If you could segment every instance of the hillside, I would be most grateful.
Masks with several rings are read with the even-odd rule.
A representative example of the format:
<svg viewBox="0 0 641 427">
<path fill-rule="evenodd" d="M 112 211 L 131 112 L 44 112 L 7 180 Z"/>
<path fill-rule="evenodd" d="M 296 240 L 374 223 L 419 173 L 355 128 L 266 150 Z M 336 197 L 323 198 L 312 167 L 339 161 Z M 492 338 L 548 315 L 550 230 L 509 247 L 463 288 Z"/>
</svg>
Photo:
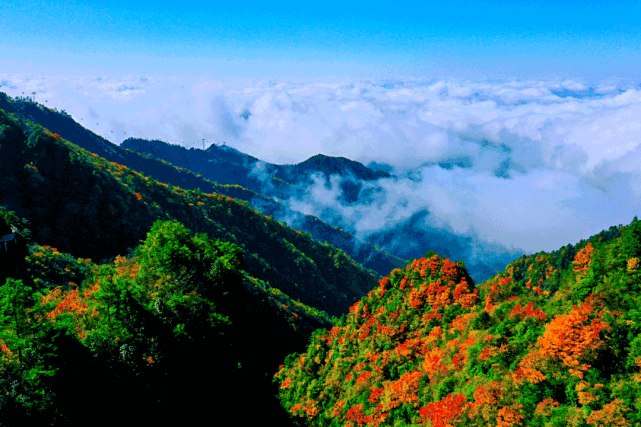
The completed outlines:
<svg viewBox="0 0 641 427">
<path fill-rule="evenodd" d="M 110 162 L 125 166 L 155 180 L 188 190 L 199 189 L 205 193 L 216 193 L 242 200 L 257 206 L 267 215 L 276 218 L 281 222 L 287 219 L 299 230 L 308 233 L 321 242 L 327 242 L 341 249 L 358 262 L 375 271 L 381 276 L 392 268 L 403 265 L 405 261 L 396 257 L 373 245 L 360 241 L 336 227 L 329 226 L 314 218 L 308 218 L 257 192 L 260 187 L 257 181 L 248 175 L 244 165 L 257 160 L 249 156 L 239 152 L 230 147 L 208 147 L 214 157 L 203 155 L 201 150 L 190 150 L 160 142 L 130 139 L 130 141 L 142 141 L 143 146 L 153 148 L 156 156 L 143 151 L 144 155 L 126 148 L 122 148 L 84 128 L 65 112 L 49 108 L 26 99 L 13 99 L 0 92 L 0 108 L 16 119 L 40 125 L 54 133 L 88 151 L 97 154 Z M 291 187 L 279 179 L 271 179 L 269 187 L 272 195 L 281 193 L 273 192 L 278 188 Z M 173 164 L 166 159 L 178 160 L 183 157 L 197 163 Z M 207 162 L 206 172 L 196 173 L 201 161 Z M 214 163 L 209 163 L 211 159 L 216 159 Z"/>
<path fill-rule="evenodd" d="M 276 165 L 262 162 L 229 146 L 212 145 L 205 150 L 184 147 L 155 140 L 151 141 L 138 138 L 127 138 L 120 146 L 126 150 L 139 153 L 149 159 L 156 159 L 196 173 L 200 176 L 216 183 L 215 191 L 227 194 L 229 186 L 236 190 L 234 197 L 247 201 L 261 211 L 304 232 L 310 233 L 314 239 L 331 244 L 343 250 L 357 262 L 382 275 L 386 274 L 390 269 L 402 266 L 406 262 L 379 247 L 360 240 L 342 229 L 339 223 L 332 226 L 311 215 L 304 215 L 275 200 L 285 200 L 306 193 L 312 174 L 322 174 L 327 180 L 333 173 L 351 178 L 355 181 L 344 185 L 352 200 L 358 196 L 359 180 L 373 180 L 390 175 L 371 170 L 359 163 L 346 159 L 318 155 L 296 165 Z M 239 191 L 238 185 L 251 191 Z"/>
<path fill-rule="evenodd" d="M 30 120 L 0 111 L 0 170 L 4 184 L 0 193 L 0 213 L 3 221 L 19 230 L 22 241 L 30 242 L 23 262 L 9 269 L 10 260 L 1 252 L 2 271 L 12 278 L 0 287 L 0 425 L 79 425 L 95 413 L 95 401 L 115 409 L 102 418 L 114 422 L 125 415 L 136 422 L 195 422 L 203 419 L 203 411 L 243 410 L 238 395 L 254 400 L 259 411 L 236 424 L 249 425 L 267 417 L 285 426 L 288 422 L 279 411 L 270 378 L 285 354 L 302 349 L 312 331 L 332 324 L 327 312 L 338 316 L 376 282 L 376 277 L 336 248 L 319 243 L 231 197 L 171 186 L 82 149 Z M 210 392 L 203 393 L 202 382 L 228 388 L 212 407 Z M 78 385 L 89 380 L 101 385 L 94 393 L 84 393 Z M 177 409 L 191 406 L 189 415 Z"/>
<path fill-rule="evenodd" d="M 424 425 L 429 426 L 628 426 L 641 424 L 641 325 L 639 317 L 641 272 L 641 223 L 636 219 L 626 227 L 614 227 L 574 246 L 567 246 L 552 253 L 540 253 L 520 258 L 489 280 L 474 288 L 464 267 L 432 253 L 390 273 L 365 297 L 351 307 L 350 312 L 331 329 L 315 331 L 305 353 L 290 355 L 276 375 L 283 407 L 307 425 L 332 426 Z"/>
<path fill-rule="evenodd" d="M 245 263 L 250 274 L 277 287 L 294 298 L 338 317 L 354 300 L 360 298 L 376 281 L 375 275 L 353 261 L 341 250 L 316 242 L 306 235 L 266 216 L 245 203 L 221 194 L 187 190 L 156 181 L 141 173 L 88 152 L 37 125 L 20 121 L 0 112 L 0 125 L 3 129 L 0 141 L 0 154 L 4 160 L 0 169 L 7 185 L 0 195 L 0 204 L 31 222 L 34 241 L 56 247 L 75 256 L 97 260 L 113 258 L 138 244 L 156 219 L 176 219 L 195 232 L 205 232 L 211 237 L 236 243 L 245 250 Z"/>
<path fill-rule="evenodd" d="M 260 193 L 263 185 L 264 178 L 250 175 L 252 169 L 260 160 L 236 150 L 231 147 L 211 145 L 205 150 L 191 148 L 191 149 L 157 140 L 148 140 L 130 137 L 126 139 L 119 146 L 124 149 L 139 153 L 148 158 L 165 161 L 174 165 L 201 173 L 206 178 L 220 184 L 227 184 L 238 185 L 256 192 Z M 274 180 L 273 185 L 276 191 L 280 190 L 285 192 L 290 184 Z"/>
<path fill-rule="evenodd" d="M 111 265 L 96 265 L 88 259 L 76 258 L 53 247 L 30 243 L 21 263 L 22 274 L 9 279 L 0 289 L 0 425 L 84 425 L 95 413 L 97 404 L 111 409 L 96 422 L 102 426 L 125 420 L 134 424 L 142 423 L 199 422 L 212 411 L 241 410 L 242 402 L 235 399 L 239 392 L 253 400 L 260 413 L 237 421 L 237 425 L 251 425 L 266 416 L 280 425 L 288 425 L 287 417 L 279 409 L 268 376 L 287 353 L 302 347 L 314 329 L 332 325 L 326 314 L 293 300 L 278 290 L 244 272 L 240 248 L 233 244 L 213 241 L 203 234 L 192 235 L 182 224 L 171 221 L 157 221 L 131 258 L 117 257 Z M 20 240 L 29 232 L 15 216 L 0 207 L 0 222 L 19 225 Z M 215 392 L 216 400 L 203 384 L 226 389 L 226 393 Z M 256 347 L 264 349 L 258 359 L 253 352 Z M 82 391 L 96 384 L 91 393 Z M 189 414 L 179 408 L 190 407 Z M 5 260 L 3 247 L 0 259 Z"/>
</svg>

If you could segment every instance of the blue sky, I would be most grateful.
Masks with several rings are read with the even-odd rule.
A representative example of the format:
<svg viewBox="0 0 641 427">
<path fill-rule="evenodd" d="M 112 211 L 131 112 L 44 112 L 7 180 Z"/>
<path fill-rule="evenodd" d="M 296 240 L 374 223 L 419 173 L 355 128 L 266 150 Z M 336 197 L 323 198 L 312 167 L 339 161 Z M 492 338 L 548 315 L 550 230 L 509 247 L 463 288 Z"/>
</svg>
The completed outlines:
<svg viewBox="0 0 641 427">
<path fill-rule="evenodd" d="M 538 1 L 505 1 L 379 2 L 213 2 L 205 1 L 165 2 L 161 1 L 5 0 L 0 9 L 0 54 L 6 72 L 24 72 L 80 74 L 91 72 L 137 74 L 204 74 L 218 76 L 298 77 L 303 76 L 414 77 L 460 77 L 503 78 L 567 76 L 592 78 L 613 77 L 631 77 L 641 64 L 641 2 Z"/>
</svg>

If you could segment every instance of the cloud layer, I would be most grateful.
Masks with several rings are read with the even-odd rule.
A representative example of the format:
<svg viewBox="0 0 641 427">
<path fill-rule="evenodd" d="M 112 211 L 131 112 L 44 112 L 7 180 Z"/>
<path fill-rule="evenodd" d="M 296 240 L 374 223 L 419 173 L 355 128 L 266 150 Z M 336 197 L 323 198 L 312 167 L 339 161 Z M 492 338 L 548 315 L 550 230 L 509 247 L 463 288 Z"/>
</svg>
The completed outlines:
<svg viewBox="0 0 641 427">
<path fill-rule="evenodd" d="M 36 101 L 67 111 L 82 124 L 117 144 L 130 135 L 199 147 L 221 141 L 272 164 L 295 163 L 319 153 L 389 166 L 397 177 L 363 185 L 369 196 L 354 204 L 341 201 L 340 184 L 314 186 L 308 197 L 295 201 L 291 207 L 307 213 L 337 214 L 345 226 L 364 238 L 399 225 L 420 214 L 427 228 L 446 231 L 489 245 L 495 244 L 530 252 L 555 249 L 614 225 L 627 223 L 641 211 L 641 91 L 637 81 L 541 81 L 469 82 L 450 80 L 279 82 L 227 82 L 199 79 L 136 77 L 121 78 L 14 75 L 0 74 L 1 90 L 13 96 L 37 92 Z"/>
</svg>

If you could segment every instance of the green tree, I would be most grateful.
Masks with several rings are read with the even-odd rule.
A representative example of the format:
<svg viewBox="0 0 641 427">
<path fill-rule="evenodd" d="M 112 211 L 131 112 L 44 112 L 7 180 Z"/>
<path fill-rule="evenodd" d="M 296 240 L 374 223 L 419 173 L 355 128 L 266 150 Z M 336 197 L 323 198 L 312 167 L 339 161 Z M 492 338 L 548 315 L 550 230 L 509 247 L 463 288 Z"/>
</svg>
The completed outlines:
<svg viewBox="0 0 641 427">
<path fill-rule="evenodd" d="M 130 335 L 131 325 L 133 315 L 132 310 L 133 297 L 131 291 L 133 287 L 132 281 L 116 274 L 117 272 L 112 266 L 104 265 L 99 268 L 98 276 L 100 288 L 94 295 L 105 304 L 104 315 L 106 318 L 101 326 L 109 331 L 110 335 L 116 334 L 121 339 L 125 339 Z"/>
<path fill-rule="evenodd" d="M 37 302 L 40 298 L 40 294 L 32 293 L 32 289 L 24 285 L 21 280 L 8 278 L 4 286 L 0 286 L 0 342 L 13 354 L 17 353 L 17 360 L 7 359 L 4 349 L 0 352 L 0 397 L 0 425 L 15 416 L 32 416 L 49 406 L 51 395 L 42 381 L 45 376 L 52 376 L 55 370 L 43 362 L 52 353 L 51 344 L 54 332 L 47 321 L 43 321 L 44 309 Z"/>
<path fill-rule="evenodd" d="M 136 254 L 140 261 L 140 271 L 137 281 L 139 291 L 146 300 L 148 309 L 158 313 L 173 326 L 177 334 L 189 334 L 188 330 L 212 327 L 222 323 L 228 323 L 227 318 L 216 312 L 215 301 L 235 286 L 239 286 L 243 266 L 241 250 L 236 245 L 211 240 L 204 234 L 198 234 L 193 237 L 185 226 L 177 222 L 169 221 L 156 221 Z"/>
<path fill-rule="evenodd" d="M 622 238 L 621 247 L 622 255 L 627 259 L 641 256 L 641 221 L 635 216 L 630 225 L 622 228 L 621 233 Z"/>
<path fill-rule="evenodd" d="M 22 280 L 16 280 L 11 278 L 7 278 L 5 285 L 0 287 L 0 324 L 3 328 L 0 332 L 0 338 L 9 345 L 9 347 L 18 350 L 18 357 L 22 360 L 24 350 L 27 345 L 29 333 L 32 326 L 28 321 L 28 317 L 27 309 L 32 307 L 31 288 L 23 285 Z"/>
</svg>

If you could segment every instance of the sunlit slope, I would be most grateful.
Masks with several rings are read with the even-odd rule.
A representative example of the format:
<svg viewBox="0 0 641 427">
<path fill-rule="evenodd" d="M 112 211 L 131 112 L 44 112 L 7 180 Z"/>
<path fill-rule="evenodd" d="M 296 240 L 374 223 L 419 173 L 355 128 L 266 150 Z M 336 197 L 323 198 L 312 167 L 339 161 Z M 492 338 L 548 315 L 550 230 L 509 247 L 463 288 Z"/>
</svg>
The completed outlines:
<svg viewBox="0 0 641 427">
<path fill-rule="evenodd" d="M 619 228 L 615 227 L 577 245 L 550 254 L 542 253 L 514 261 L 500 274 L 474 288 L 463 266 L 433 254 L 391 272 L 332 329 L 316 331 L 306 353 L 289 356 L 276 378 L 281 388 L 281 404 L 294 416 L 318 426 L 432 425 L 437 426 L 619 426 L 641 424 L 641 318 L 638 310 L 641 305 L 641 221 Z"/>
<path fill-rule="evenodd" d="M 76 145 L 109 161 L 124 165 L 159 181 L 178 186 L 187 189 L 200 189 L 205 192 L 222 192 L 218 188 L 225 188 L 225 195 L 247 199 L 256 196 L 255 192 L 246 190 L 239 186 L 220 186 L 186 169 L 182 169 L 160 159 L 148 158 L 130 150 L 122 148 L 85 128 L 64 111 L 59 111 L 25 99 L 12 99 L 0 91 L 0 108 L 17 119 L 40 125 Z"/>
<path fill-rule="evenodd" d="M 94 153 L 90 153 L 68 142 L 38 125 L 13 119 L 2 111 L 0 115 L 0 155 L 4 158 L 0 168 L 5 184 L 0 195 L 0 203 L 32 223 L 33 239 L 41 243 L 53 245 L 76 256 L 98 260 L 112 258 L 136 246 L 156 219 L 176 219 L 195 232 L 205 232 L 211 237 L 236 243 L 244 249 L 247 271 L 256 278 L 267 281 L 292 297 L 334 315 L 339 315 L 376 283 L 375 275 L 356 263 L 342 251 L 328 245 L 323 245 L 253 209 L 248 204 L 220 194 L 187 190 L 157 181 L 123 165 L 108 161 Z"/>
<path fill-rule="evenodd" d="M 126 141 L 140 142 L 118 146 L 85 128 L 64 111 L 59 111 L 34 102 L 29 99 L 10 98 L 0 91 L 0 108 L 19 120 L 26 120 L 42 126 L 65 139 L 107 160 L 130 168 L 158 181 L 189 190 L 199 189 L 206 193 L 218 193 L 249 202 L 266 215 L 281 219 L 286 218 L 290 224 L 296 223 L 296 228 L 310 235 L 321 242 L 327 242 L 347 252 L 351 258 L 382 275 L 391 269 L 402 265 L 406 262 L 373 245 L 358 241 L 355 237 L 317 219 L 292 211 L 285 206 L 257 192 L 265 187 L 263 179 L 251 174 L 251 165 L 259 160 L 230 148 L 210 146 L 203 156 L 201 150 L 189 150 L 158 141 L 148 141 L 131 138 Z M 289 193 L 289 184 L 277 178 L 269 179 L 270 194 L 282 196 Z M 130 150 L 126 147 L 136 148 L 139 152 Z M 202 167 L 203 161 L 208 167 Z"/>
</svg>

